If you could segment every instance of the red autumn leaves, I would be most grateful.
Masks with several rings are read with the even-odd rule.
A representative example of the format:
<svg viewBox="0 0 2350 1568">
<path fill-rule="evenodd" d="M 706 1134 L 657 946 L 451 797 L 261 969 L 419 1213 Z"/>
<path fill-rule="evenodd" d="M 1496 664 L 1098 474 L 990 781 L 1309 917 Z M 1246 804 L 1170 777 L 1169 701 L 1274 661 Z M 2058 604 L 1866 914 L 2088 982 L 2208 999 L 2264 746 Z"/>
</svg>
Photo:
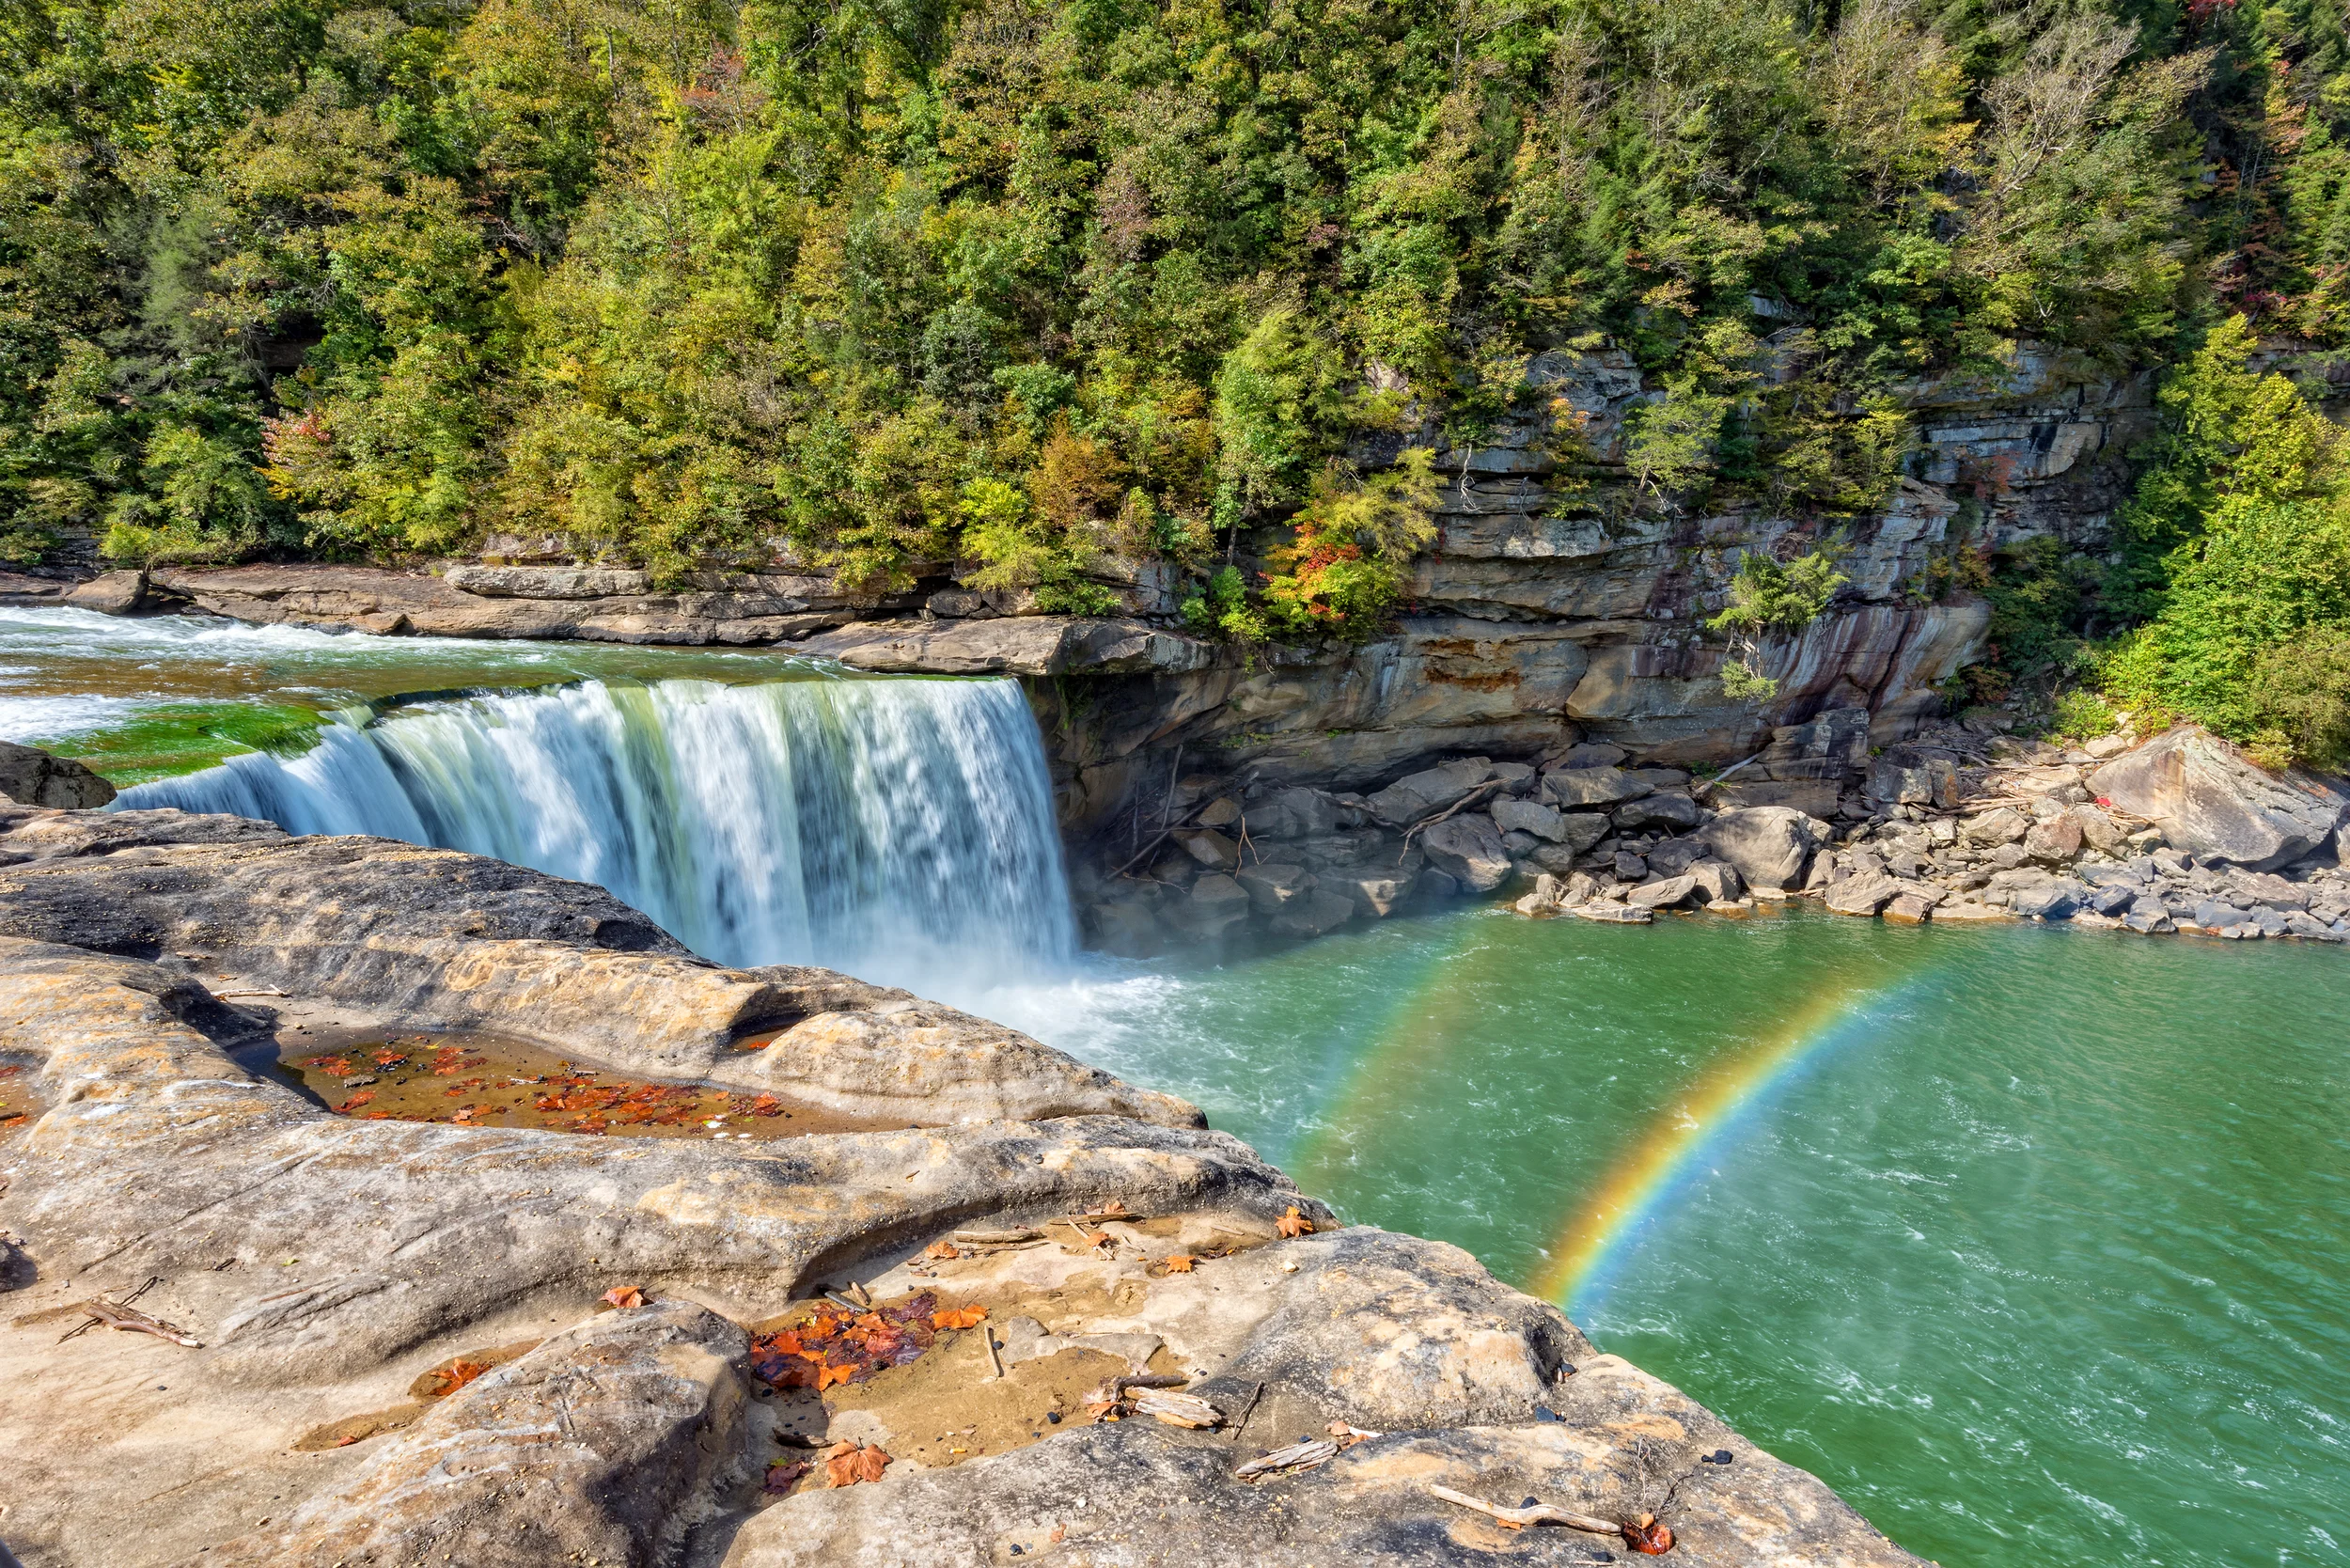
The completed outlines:
<svg viewBox="0 0 2350 1568">
<path fill-rule="evenodd" d="M 825 1389 L 840 1384 L 864 1381 L 885 1367 L 908 1364 L 932 1345 L 938 1332 L 973 1327 L 986 1317 L 983 1306 L 939 1310 L 934 1294 L 926 1291 L 901 1302 L 857 1313 L 827 1303 L 802 1325 L 752 1338 L 751 1365 L 755 1374 L 774 1388 Z"/>
<path fill-rule="evenodd" d="M 440 1399 L 457 1391 L 491 1370 L 487 1363 L 460 1359 L 425 1374 L 425 1386 L 420 1391 L 427 1399 Z"/>
</svg>

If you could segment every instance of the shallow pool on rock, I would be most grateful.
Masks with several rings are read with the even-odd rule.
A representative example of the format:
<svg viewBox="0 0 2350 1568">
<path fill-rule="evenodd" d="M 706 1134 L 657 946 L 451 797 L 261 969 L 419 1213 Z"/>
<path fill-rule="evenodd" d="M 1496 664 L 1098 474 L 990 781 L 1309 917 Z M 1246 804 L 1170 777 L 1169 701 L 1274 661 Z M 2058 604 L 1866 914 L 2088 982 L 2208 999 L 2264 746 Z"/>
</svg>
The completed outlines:
<svg viewBox="0 0 2350 1568">
<path fill-rule="evenodd" d="M 1602 1347 L 1680 1384 L 1768 1449 L 1816 1472 L 1904 1545 L 1952 1565 L 2350 1563 L 2350 954 L 2290 943 L 2241 946 L 2028 926 L 1937 931 L 1836 918 L 1805 907 L 1747 920 L 1675 919 L 1627 929 L 1475 911 L 1391 922 L 1228 964 L 964 999 L 1141 1083 L 1187 1095 L 1353 1219 L 1455 1241 L 1509 1278 L 1564 1304 Z"/>
</svg>

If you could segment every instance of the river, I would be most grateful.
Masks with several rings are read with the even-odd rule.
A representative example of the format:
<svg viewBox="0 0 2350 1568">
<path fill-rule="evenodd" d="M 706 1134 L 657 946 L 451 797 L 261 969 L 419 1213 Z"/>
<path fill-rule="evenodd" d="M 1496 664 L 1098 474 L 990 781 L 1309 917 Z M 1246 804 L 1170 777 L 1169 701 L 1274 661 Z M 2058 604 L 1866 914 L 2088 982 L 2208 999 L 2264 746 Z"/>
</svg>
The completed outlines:
<svg viewBox="0 0 2350 1568">
<path fill-rule="evenodd" d="M 1041 776 L 1001 714 L 915 746 L 933 771 L 853 760 L 812 772 L 917 805 L 905 842 L 958 846 L 843 909 L 918 926 L 924 938 L 874 956 L 895 979 L 1006 1020 L 1137 1082 L 1188 1095 L 1352 1219 L 1447 1239 L 1570 1311 L 1599 1345 L 1687 1388 L 1759 1443 L 1815 1472 L 1904 1545 L 1950 1564 L 2350 1564 L 2350 955 L 2295 943 L 2221 944 L 2044 927 L 1905 929 L 1795 908 L 1745 919 L 1668 918 L 1644 929 L 1524 919 L 1485 906 L 1407 917 L 1216 963 L 1125 964 L 1074 957 L 1027 927 L 1009 962 L 1004 920 L 1055 893 L 1032 810 L 948 780 Z M 768 771 L 823 755 L 910 756 L 861 741 L 938 711 L 940 682 L 864 682 L 785 656 L 391 639 L 0 610 L 0 736 L 56 743 L 116 776 L 205 790 L 185 774 L 226 758 L 357 801 L 369 757 L 415 783 L 411 802 L 513 787 L 532 799 L 585 799 L 596 733 L 649 777 L 674 771 L 704 726 L 765 726 Z M 696 839 L 697 870 L 637 898 L 774 882 L 777 838 L 838 829 L 737 776 L 721 788 L 603 807 L 539 842 L 485 846 L 574 875 L 602 839 L 650 831 L 626 813 L 750 814 L 741 851 Z M 784 958 L 815 929 L 783 924 L 699 938 L 738 962 Z M 892 875 L 892 827 L 864 858 L 799 871 L 821 911 L 835 881 Z M 431 784 L 414 758 L 475 756 L 461 784 Z M 943 951 L 927 888 L 974 946 Z M 983 883 L 979 914 L 945 894 L 973 877 Z M 483 688 L 390 709 L 394 694 Z"/>
</svg>

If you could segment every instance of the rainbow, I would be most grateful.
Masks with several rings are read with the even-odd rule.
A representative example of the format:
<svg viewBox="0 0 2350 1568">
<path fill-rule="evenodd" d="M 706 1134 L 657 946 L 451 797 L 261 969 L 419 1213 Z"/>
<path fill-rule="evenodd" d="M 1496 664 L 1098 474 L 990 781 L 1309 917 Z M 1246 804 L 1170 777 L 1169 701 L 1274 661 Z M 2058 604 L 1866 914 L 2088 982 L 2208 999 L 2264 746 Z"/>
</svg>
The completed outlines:
<svg viewBox="0 0 2350 1568">
<path fill-rule="evenodd" d="M 1707 1155 L 1724 1147 L 1759 1104 L 1833 1046 L 1855 1038 L 1888 991 L 1879 987 L 1850 987 L 1829 992 L 1791 1014 L 1754 1046 L 1710 1066 L 1675 1103 L 1666 1108 L 1568 1215 L 1548 1253 L 1551 1261 L 1530 1290 L 1570 1310 L 1600 1284 L 1633 1238 L 1705 1168 Z"/>
</svg>

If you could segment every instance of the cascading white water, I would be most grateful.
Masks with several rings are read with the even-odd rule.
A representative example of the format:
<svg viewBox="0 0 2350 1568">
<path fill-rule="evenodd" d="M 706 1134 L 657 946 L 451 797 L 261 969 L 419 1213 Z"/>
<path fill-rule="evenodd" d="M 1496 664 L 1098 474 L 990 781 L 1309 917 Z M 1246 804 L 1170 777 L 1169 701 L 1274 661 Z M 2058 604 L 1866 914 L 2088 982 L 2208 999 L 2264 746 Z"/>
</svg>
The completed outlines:
<svg viewBox="0 0 2350 1568">
<path fill-rule="evenodd" d="M 937 990 L 942 978 L 1010 979 L 1058 967 L 1076 949 L 1042 741 L 1018 686 L 1010 681 L 803 680 L 746 686 L 675 680 L 641 686 L 596 682 L 525 694 L 486 696 L 335 716 L 315 748 L 296 758 L 241 755 L 223 766 L 124 791 L 116 809 L 169 807 L 266 818 L 296 833 L 372 834 L 484 855 L 603 886 L 653 917 L 697 953 L 726 964 L 812 963 Z"/>
</svg>

